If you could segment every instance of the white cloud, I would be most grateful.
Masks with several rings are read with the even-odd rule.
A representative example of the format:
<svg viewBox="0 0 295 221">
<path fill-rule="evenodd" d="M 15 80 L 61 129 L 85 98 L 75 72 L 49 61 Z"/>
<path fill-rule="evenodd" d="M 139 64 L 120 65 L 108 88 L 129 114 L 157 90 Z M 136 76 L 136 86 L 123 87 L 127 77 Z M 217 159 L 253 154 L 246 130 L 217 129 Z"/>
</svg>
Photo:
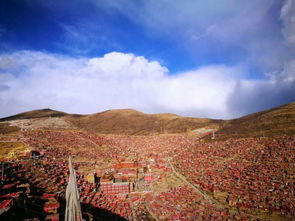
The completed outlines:
<svg viewBox="0 0 295 221">
<path fill-rule="evenodd" d="M 283 22 L 284 26 L 283 29 L 283 33 L 286 39 L 286 42 L 290 45 L 295 46 L 295 2 L 292 0 L 285 0 L 283 6 L 281 10 L 281 18 Z"/>
<path fill-rule="evenodd" d="M 245 81 L 238 83 L 232 93 L 229 97 L 227 105 L 233 116 L 239 116 L 243 115 L 247 113 L 252 113 L 263 110 L 278 106 L 295 101 L 295 80 L 291 81 L 282 79 L 273 79 L 271 80 Z"/>
<path fill-rule="evenodd" d="M 224 52 L 224 57 L 247 65 L 258 69 L 263 72 L 267 72 L 283 68 L 284 59 L 291 57 L 292 52 L 284 43 L 284 37 L 281 32 L 281 25 L 278 21 L 278 13 L 281 11 L 282 1 L 272 0 L 253 0 L 249 1 L 239 0 L 223 0 L 221 5 L 220 0 L 187 0 L 183 1 L 175 0 L 150 0 L 146 1 L 122 0 L 110 0 L 106 1 L 98 0 L 88 0 L 99 8 L 108 11 L 110 14 L 117 13 L 124 15 L 137 24 L 145 28 L 150 35 L 161 36 L 167 38 L 176 45 L 189 53 L 195 63 L 200 63 L 200 56 L 210 56 L 214 59 Z M 288 26 L 284 32 L 291 33 L 291 16 L 294 6 L 294 0 L 288 0 L 285 9 L 287 16 L 283 16 Z M 236 56 L 229 56 L 234 53 Z"/>
<path fill-rule="evenodd" d="M 120 32 L 116 32 L 116 29 L 101 22 L 101 12 L 115 18 L 125 17 L 129 21 L 133 22 L 149 38 L 159 39 L 166 38 L 172 45 L 174 49 L 180 48 L 190 56 L 191 62 L 197 64 L 204 63 L 201 58 L 206 57 L 205 61 L 210 60 L 224 61 L 228 63 L 239 62 L 265 72 L 276 71 L 283 68 L 283 64 L 295 53 L 284 43 L 284 39 L 290 45 L 294 38 L 294 0 L 253 0 L 249 1 L 241 0 L 223 0 L 221 5 L 220 0 L 187 0 L 183 1 L 175 0 L 150 0 L 146 1 L 130 0 L 84 0 L 82 4 L 91 4 L 97 16 L 92 15 L 90 21 L 81 17 L 81 21 L 70 24 L 60 24 L 64 31 L 63 41 L 56 44 L 62 50 L 77 55 L 90 55 L 96 50 L 105 51 L 111 51 L 115 50 L 126 51 L 126 46 L 121 38 L 112 38 L 112 36 L 120 36 Z M 59 11 L 67 12 L 74 7 L 78 11 L 81 0 L 76 1 L 70 6 L 62 1 L 52 4 L 47 1 L 31 0 L 27 2 L 33 5 L 40 4 L 54 12 Z M 284 27 L 283 36 L 282 31 L 282 25 L 278 20 L 280 11 Z M 220 54 L 224 54 L 224 59 Z"/>
<path fill-rule="evenodd" d="M 228 94 L 233 85 L 233 75 L 239 69 L 219 66 L 208 67 L 174 76 L 169 76 L 167 68 L 163 67 L 156 61 L 151 62 L 143 57 L 115 52 L 107 54 L 101 58 L 79 59 L 66 57 L 38 52 L 23 51 L 0 56 L 0 61 L 9 60 L 14 62 L 13 70 L 7 69 L 9 71 L 15 71 L 15 78 L 10 79 L 10 87 L 0 92 L 1 116 L 7 115 L 30 109 L 49 107 L 70 112 L 89 113 L 115 108 L 125 108 L 130 107 L 149 112 L 161 112 L 166 111 L 191 115 L 206 116 L 209 112 L 215 117 L 222 117 L 227 115 L 224 105 Z M 6 75 L 0 74 L 2 80 Z"/>
<path fill-rule="evenodd" d="M 157 79 L 162 77 L 167 71 L 166 67 L 162 67 L 157 61 L 151 62 L 147 61 L 144 57 L 140 56 L 135 56 L 132 54 L 126 54 L 115 52 L 107 54 L 102 58 L 95 58 L 89 59 L 88 63 L 86 68 L 91 72 L 100 73 L 101 77 L 117 78 L 123 75 L 125 79 L 138 79 L 136 78 L 143 79 Z"/>
<path fill-rule="evenodd" d="M 281 77 L 285 80 L 283 81 L 291 82 L 295 81 L 295 60 L 291 60 L 291 61 L 286 62 L 284 66 L 284 69 L 280 76 Z"/>
<path fill-rule="evenodd" d="M 221 5 L 219 0 L 198 0 L 200 1 L 190 0 L 181 1 L 175 0 L 164 0 L 160 1 L 156 0 L 143 1 L 115 0 L 104 1 L 96 0 L 88 0 L 93 2 L 97 7 L 106 9 L 111 12 L 116 11 L 128 17 L 135 22 L 160 33 L 171 34 L 175 35 L 176 37 L 183 36 L 184 38 L 201 35 L 213 26 L 216 32 L 216 37 L 226 41 L 231 41 L 237 38 L 243 38 L 250 32 L 257 31 L 261 28 L 261 24 L 266 22 L 267 14 L 270 8 L 275 4 L 276 0 L 254 0 L 250 1 L 236 0 L 223 0 Z"/>
<path fill-rule="evenodd" d="M 0 116 L 5 116 L 28 110 L 48 107 L 59 110 L 75 113 L 92 113 L 115 108 L 133 108 L 150 113 L 169 112 L 189 116 L 219 118 L 229 118 L 248 113 L 252 104 L 242 105 L 240 110 L 237 104 L 245 102 L 239 98 L 246 99 L 254 94 L 252 90 L 267 88 L 273 81 L 277 92 L 281 88 L 279 80 L 262 80 L 258 81 L 252 80 L 244 80 L 244 71 L 238 67 L 216 66 L 209 66 L 176 75 L 169 75 L 168 70 L 156 61 L 149 61 L 144 57 L 115 52 L 107 54 L 103 57 L 91 58 L 74 58 L 40 52 L 26 51 L 22 51 L 0 56 L 0 63 L 8 60 L 14 64 L 1 67 L 5 72 L 0 73 Z M 276 96 L 278 102 L 285 102 L 281 98 L 279 92 Z M 294 79 L 289 80 L 289 84 L 294 83 Z"/>
<path fill-rule="evenodd" d="M 86 58 L 75 58 L 41 52 L 27 51 L 17 51 L 13 53 L 0 55 L 0 117 L 9 115 L 28 110 L 48 107 L 59 110 L 76 113 L 91 113 L 116 108 L 133 108 L 150 113 L 169 112 L 189 116 L 219 118 L 230 118 L 289 102 L 295 100 L 295 63 L 294 54 L 291 50 L 295 44 L 295 5 L 293 0 L 285 0 L 280 9 L 281 3 L 275 0 L 255 0 L 251 1 L 235 0 L 224 0 L 221 6 L 219 0 L 207 1 L 185 0 L 187 1 L 168 0 L 133 1 L 119 0 L 114 1 L 88 0 L 96 3 L 97 7 L 102 7 L 111 13 L 117 12 L 122 14 L 138 24 L 143 25 L 151 35 L 164 35 L 169 38 L 175 38 L 175 43 L 186 48 L 193 55 L 199 48 L 207 51 L 216 50 L 215 46 L 226 47 L 234 45 L 248 52 L 244 62 L 254 66 L 257 65 L 266 71 L 264 79 L 256 80 L 246 79 L 247 74 L 241 67 L 219 66 L 210 65 L 186 72 L 173 75 L 157 61 L 149 61 L 145 57 L 115 52 L 109 53 L 102 57 Z M 101 32 L 104 27 L 81 26 L 77 27 L 61 24 L 65 31 L 65 38 L 71 42 L 71 49 L 81 55 L 80 45 L 92 48 L 92 44 L 97 44 L 88 33 L 92 29 Z M 278 24 L 276 14 L 279 9 L 283 27 Z M 45 3 L 41 3 L 54 8 L 58 6 Z M 105 43 L 109 45 L 110 39 L 106 38 Z M 68 8 L 67 4 L 61 3 L 63 7 Z M 0 28 L 0 38 L 2 32 Z M 284 39 L 287 44 L 283 44 Z"/>
</svg>

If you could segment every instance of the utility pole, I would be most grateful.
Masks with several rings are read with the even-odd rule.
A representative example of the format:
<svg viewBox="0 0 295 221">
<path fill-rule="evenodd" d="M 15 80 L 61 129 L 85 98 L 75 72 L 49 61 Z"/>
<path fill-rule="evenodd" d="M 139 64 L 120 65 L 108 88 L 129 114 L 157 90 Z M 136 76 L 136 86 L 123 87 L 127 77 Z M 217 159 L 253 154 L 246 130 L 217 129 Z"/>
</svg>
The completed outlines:
<svg viewBox="0 0 295 221">
<path fill-rule="evenodd" d="M 77 186 L 76 177 L 76 173 L 72 165 L 72 160 L 70 156 L 69 159 L 69 170 L 70 172 L 68 184 L 66 190 L 66 204 L 65 217 L 65 221 L 82 221 L 82 214 L 81 207 L 79 199 L 79 194 Z"/>
</svg>

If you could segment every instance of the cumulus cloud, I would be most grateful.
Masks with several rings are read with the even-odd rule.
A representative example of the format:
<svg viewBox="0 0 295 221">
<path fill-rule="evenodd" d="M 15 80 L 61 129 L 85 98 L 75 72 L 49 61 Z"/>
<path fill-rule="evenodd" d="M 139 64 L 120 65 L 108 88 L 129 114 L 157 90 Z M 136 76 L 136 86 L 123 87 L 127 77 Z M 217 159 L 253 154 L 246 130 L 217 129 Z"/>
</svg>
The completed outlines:
<svg viewBox="0 0 295 221">
<path fill-rule="evenodd" d="M 284 96 L 294 90 L 290 87 L 294 84 L 294 79 L 288 79 L 289 87 L 285 88 L 287 83 L 280 85 L 283 80 L 274 79 L 267 79 L 258 81 L 252 80 L 242 80 L 246 75 L 243 69 L 239 67 L 217 66 L 209 66 L 186 72 L 173 75 L 157 61 L 149 61 L 145 57 L 115 52 L 109 53 L 102 57 L 88 58 L 74 58 L 40 52 L 28 51 L 20 51 L 12 53 L 0 55 L 0 65 L 0 113 L 1 117 L 29 110 L 48 107 L 59 110 L 75 113 L 93 113 L 115 108 L 134 108 L 148 113 L 171 112 L 187 116 L 221 118 L 228 118 L 235 117 L 253 110 L 249 108 L 254 102 L 245 103 L 240 107 L 236 105 L 238 99 L 256 99 L 258 103 L 265 99 L 265 94 L 272 95 L 281 102 L 288 101 Z M 268 105 L 258 105 L 258 109 Z M 263 92 L 256 94 L 263 88 Z"/>
<path fill-rule="evenodd" d="M 285 0 L 283 6 L 281 10 L 281 15 L 280 15 L 284 25 L 283 29 L 283 33 L 286 39 L 287 44 L 294 46 L 295 46 L 295 2 L 292 0 Z"/>
</svg>

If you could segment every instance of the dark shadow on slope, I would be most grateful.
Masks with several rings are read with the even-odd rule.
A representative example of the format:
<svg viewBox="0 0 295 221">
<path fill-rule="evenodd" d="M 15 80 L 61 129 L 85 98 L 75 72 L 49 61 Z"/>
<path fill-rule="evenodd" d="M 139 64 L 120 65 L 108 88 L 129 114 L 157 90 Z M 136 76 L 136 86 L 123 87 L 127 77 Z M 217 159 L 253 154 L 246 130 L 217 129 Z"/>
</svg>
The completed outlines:
<svg viewBox="0 0 295 221">
<path fill-rule="evenodd" d="M 49 215 L 44 212 L 44 205 L 46 200 L 40 198 L 45 192 L 41 189 L 33 185 L 28 180 L 23 178 L 19 178 L 10 171 L 7 171 L 8 176 L 6 179 L 10 181 L 5 181 L 0 183 L 0 196 L 11 193 L 15 193 L 20 191 L 25 192 L 27 188 L 23 187 L 14 187 L 7 189 L 2 189 L 3 185 L 10 184 L 19 181 L 18 185 L 23 184 L 30 183 L 30 193 L 29 195 L 22 193 L 18 199 L 10 198 L 6 199 L 13 199 L 13 206 L 6 212 L 0 215 L 0 221 L 21 221 L 25 219 L 30 219 L 37 218 L 40 220 L 45 220 L 46 216 Z M 90 204 L 81 204 L 83 215 L 83 217 L 86 221 L 91 220 L 90 217 L 95 221 L 106 220 L 118 221 L 122 221 L 126 220 L 126 219 L 105 209 L 92 207 Z M 59 213 L 59 220 L 64 221 L 65 207 L 66 203 L 64 198 L 58 197 L 57 199 L 60 204 L 60 208 L 56 211 Z M 5 199 L 0 199 L 0 203 Z"/>
</svg>

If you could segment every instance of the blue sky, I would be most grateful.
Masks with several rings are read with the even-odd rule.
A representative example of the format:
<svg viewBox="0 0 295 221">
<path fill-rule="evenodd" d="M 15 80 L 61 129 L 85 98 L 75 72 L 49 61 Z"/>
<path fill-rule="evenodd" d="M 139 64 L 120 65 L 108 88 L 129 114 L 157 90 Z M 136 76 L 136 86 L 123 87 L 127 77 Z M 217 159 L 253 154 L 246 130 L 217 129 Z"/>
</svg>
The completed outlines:
<svg viewBox="0 0 295 221">
<path fill-rule="evenodd" d="M 295 3 L 291 0 L 255 0 L 251 1 L 233 0 L 194 1 L 159 0 L 60 0 L 0 0 L 0 81 L 0 104 L 2 108 L 1 117 L 30 109 L 48 107 L 70 112 L 89 113 L 115 108 L 136 108 L 148 113 L 165 112 L 173 112 L 187 116 L 225 118 L 231 118 L 289 102 L 294 101 L 295 35 Z M 47 92 L 40 95 L 38 85 L 43 82 L 52 82 L 51 88 L 44 88 Z M 61 78 L 65 78 L 68 88 L 55 88 Z M 87 91 L 83 94 L 76 94 L 76 90 Z M 104 88 L 97 89 L 99 85 L 108 85 Z M 79 101 L 83 103 L 83 107 L 78 106 Z M 103 92 L 107 100 L 100 96 Z M 47 95 L 55 99 L 46 99 Z M 90 84 L 94 88 L 89 91 Z M 97 82 L 97 87 L 91 83 Z M 89 73 L 84 74 L 86 68 Z"/>
<path fill-rule="evenodd" d="M 146 24 L 146 20 L 140 21 L 137 17 L 140 10 L 135 9 L 137 12 L 130 16 L 127 9 L 117 9 L 120 5 L 115 7 L 99 0 L 93 1 L 88 0 L 82 1 L 60 1 L 62 2 L 35 0 L 2 0 L 1 5 L 0 22 L 3 34 L 1 38 L 2 42 L 1 51 L 14 50 L 39 50 L 54 53 L 66 54 L 72 56 L 81 56 L 92 57 L 99 56 L 112 51 L 119 51 L 125 53 L 132 53 L 143 56 L 152 60 L 159 60 L 163 65 L 167 66 L 172 73 L 189 70 L 201 66 L 211 64 L 224 64 L 229 65 L 245 62 L 250 53 L 245 45 L 247 41 L 276 40 L 282 37 L 279 30 L 281 22 L 278 18 L 282 2 L 271 3 L 263 18 L 255 22 L 260 23 L 254 30 L 232 30 L 235 32 L 244 31 L 245 35 L 249 35 L 249 39 L 240 38 L 241 42 L 228 39 L 223 41 L 206 34 L 206 29 L 212 27 L 224 17 L 235 16 L 235 10 L 214 10 L 213 8 L 220 8 L 219 4 L 208 8 L 211 10 L 200 16 L 192 15 L 188 18 L 179 18 L 181 24 L 173 25 L 174 19 L 155 18 L 161 22 L 170 24 L 157 27 L 157 24 Z M 126 1 L 119 0 L 110 2 L 133 2 L 130 7 L 141 7 L 143 1 Z M 248 62 L 249 68 L 254 70 L 259 74 L 260 68 L 258 64 Z M 154 9 L 152 13 L 160 15 L 165 8 L 163 4 L 163 9 Z M 173 16 L 173 10 L 167 7 L 167 16 Z M 190 13 L 198 13 L 198 4 L 191 5 L 197 9 Z M 205 19 L 195 25 L 193 19 Z M 190 26 L 184 27 L 187 21 L 191 22 Z M 216 18 L 210 14 L 216 12 Z M 232 33 L 227 34 L 239 35 L 241 33 Z M 149 10 L 145 16 L 150 17 Z M 180 10 L 185 13 L 186 8 Z M 271 28 L 261 26 L 265 24 Z M 232 1 L 225 0 L 228 4 Z M 219 2 L 214 0 L 213 4 Z M 166 5 L 169 1 L 164 1 Z"/>
<path fill-rule="evenodd" d="M 1 26 L 3 32 L 1 40 L 5 43 L 1 45 L 1 51 L 18 50 L 39 50 L 48 52 L 65 54 L 71 56 L 84 56 L 89 57 L 100 56 L 112 51 L 118 51 L 126 53 L 132 53 L 144 56 L 152 60 L 156 59 L 161 61 L 175 71 L 179 71 L 195 67 L 195 63 L 187 51 L 172 38 L 151 32 L 141 25 L 135 22 L 125 15 L 119 12 L 111 12 L 103 8 L 97 7 L 90 1 L 65 1 L 56 5 L 55 1 L 48 1 L 49 3 L 43 4 L 44 1 L 5 0 L 1 2 L 1 12 L 0 16 Z M 181 57 L 181 62 L 178 61 Z"/>
</svg>

